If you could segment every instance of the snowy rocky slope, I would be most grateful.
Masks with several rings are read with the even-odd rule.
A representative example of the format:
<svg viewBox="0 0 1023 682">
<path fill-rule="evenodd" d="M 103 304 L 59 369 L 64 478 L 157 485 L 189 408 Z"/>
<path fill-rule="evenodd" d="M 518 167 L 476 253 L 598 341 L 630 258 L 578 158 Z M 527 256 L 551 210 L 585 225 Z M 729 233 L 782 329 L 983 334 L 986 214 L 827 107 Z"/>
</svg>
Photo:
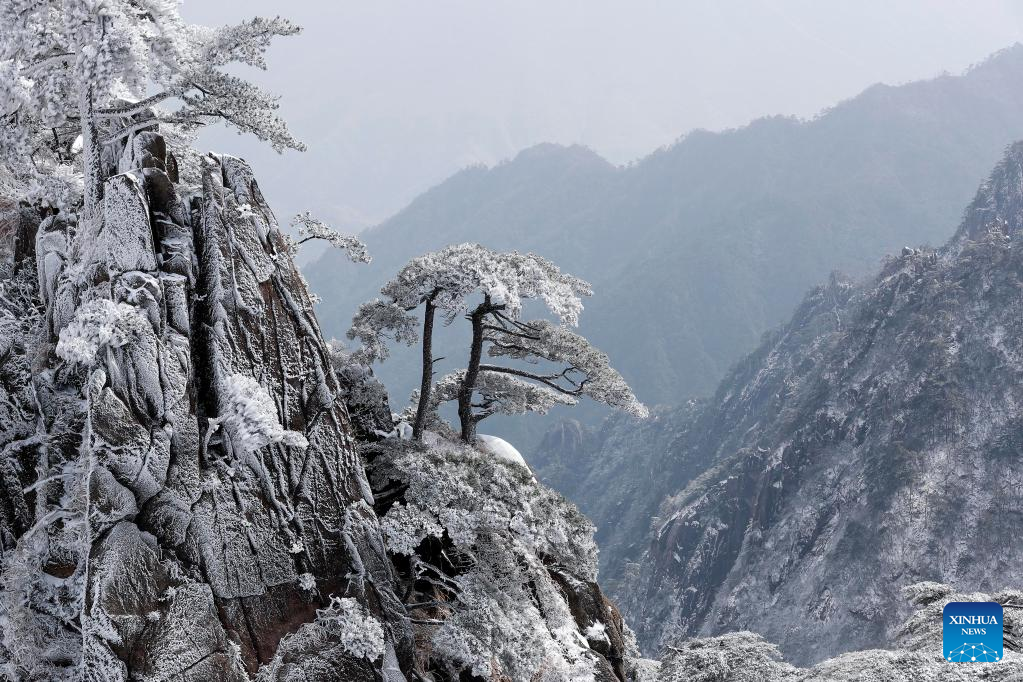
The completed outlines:
<svg viewBox="0 0 1023 682">
<path fill-rule="evenodd" d="M 662 415 L 648 427 L 610 426 L 604 446 L 633 441 L 640 472 L 625 482 L 641 492 L 634 503 L 650 508 L 669 480 L 673 490 L 661 501 L 650 544 L 634 564 L 612 562 L 617 596 L 642 645 L 652 651 L 681 637 L 750 629 L 778 644 L 788 660 L 801 665 L 854 649 L 893 645 L 897 628 L 909 613 L 898 591 L 908 584 L 931 579 L 964 591 L 994 591 L 1019 582 L 1023 546 L 1018 542 L 1023 523 L 1023 416 L 1023 145 L 1013 145 L 977 194 L 954 238 L 940 250 L 907 250 L 885 263 L 880 274 L 861 286 L 836 280 L 810 293 L 790 323 L 768 336 L 758 350 L 737 365 L 707 405 Z M 595 514 L 598 525 L 625 511 L 606 507 Z M 596 488 L 608 473 L 591 474 L 581 485 Z M 659 480 L 644 493 L 642 481 Z"/>
<path fill-rule="evenodd" d="M 1021 592 L 1006 590 L 994 594 L 978 593 L 958 593 L 946 585 L 930 582 L 909 585 L 903 592 L 906 605 L 913 607 L 913 613 L 900 627 L 897 633 L 899 649 L 876 649 L 847 653 L 809 667 L 798 667 L 785 660 L 776 647 L 759 635 L 746 631 L 705 638 L 685 640 L 668 649 L 660 664 L 658 682 L 915 682 L 923 680 L 939 682 L 965 682 L 975 680 L 994 682 L 1017 682 L 1023 678 L 1023 656 L 1018 651 L 1023 628 Z M 996 601 L 1004 605 L 1005 657 L 997 661 L 962 664 L 946 662 L 942 655 L 942 608 L 952 601 Z"/>
<path fill-rule="evenodd" d="M 373 456 L 379 490 L 370 489 L 358 443 L 393 427 L 384 392 L 364 389 L 371 378 L 342 363 L 321 336 L 308 294 L 247 164 L 230 156 L 188 154 L 188 178 L 161 136 L 149 130 L 108 151 L 102 222 L 92 232 L 59 215 L 14 207 L 4 211 L 0 280 L 0 472 L 0 675 L 12 680 L 284 680 L 361 682 L 367 680 L 625 680 L 631 678 L 629 633 L 596 584 L 592 528 L 575 509 L 522 473 L 499 477 L 500 463 L 472 450 L 453 455 L 398 449 L 393 457 Z M 456 485 L 464 507 L 455 519 L 440 512 L 433 477 Z M 484 548 L 466 539 L 485 531 L 491 539 Z M 411 514 L 440 513 L 434 526 Z M 432 467 L 408 464 L 408 457 L 423 457 Z M 531 499 L 539 519 L 522 516 Z M 437 574 L 416 572 L 429 563 Z"/>
<path fill-rule="evenodd" d="M 604 596 L 596 582 L 596 551 L 590 522 L 558 494 L 538 484 L 526 468 L 452 441 L 438 440 L 424 450 L 393 438 L 364 448 L 388 550 L 392 553 L 415 633 L 418 668 L 441 679 L 522 680 L 593 680 L 600 682 L 635 679 L 638 650 L 616 607 Z"/>
</svg>

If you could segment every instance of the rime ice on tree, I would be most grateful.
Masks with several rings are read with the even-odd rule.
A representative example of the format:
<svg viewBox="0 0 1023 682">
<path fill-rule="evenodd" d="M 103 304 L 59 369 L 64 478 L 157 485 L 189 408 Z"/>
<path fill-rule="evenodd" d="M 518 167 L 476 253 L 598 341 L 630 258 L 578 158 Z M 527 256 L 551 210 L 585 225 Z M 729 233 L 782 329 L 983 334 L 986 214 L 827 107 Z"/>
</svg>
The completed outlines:
<svg viewBox="0 0 1023 682">
<path fill-rule="evenodd" d="M 362 341 L 365 361 L 386 359 L 388 339 L 412 345 L 419 340 L 412 311 L 424 305 L 422 379 L 414 422 L 414 439 L 420 439 L 428 416 L 442 401 L 457 400 L 463 441 L 472 442 L 478 422 L 495 413 L 545 412 L 556 404 L 574 404 L 581 395 L 644 417 L 646 412 L 620 375 L 610 365 L 607 357 L 567 327 L 576 326 L 583 307 L 581 298 L 592 293 L 588 283 L 560 271 L 552 262 L 534 254 L 500 253 L 475 244 L 461 244 L 413 259 L 380 292 L 386 297 L 363 304 L 356 314 L 348 337 Z M 446 376 L 433 386 L 433 325 L 436 312 L 440 310 L 447 325 L 463 314 L 470 321 L 473 335 L 466 369 Z M 523 305 L 526 300 L 538 300 L 562 322 L 559 326 L 545 320 L 521 321 Z M 517 367 L 481 363 L 484 346 L 491 357 L 506 357 L 525 362 Z M 546 371 L 528 368 L 542 361 L 557 368 Z"/>
</svg>

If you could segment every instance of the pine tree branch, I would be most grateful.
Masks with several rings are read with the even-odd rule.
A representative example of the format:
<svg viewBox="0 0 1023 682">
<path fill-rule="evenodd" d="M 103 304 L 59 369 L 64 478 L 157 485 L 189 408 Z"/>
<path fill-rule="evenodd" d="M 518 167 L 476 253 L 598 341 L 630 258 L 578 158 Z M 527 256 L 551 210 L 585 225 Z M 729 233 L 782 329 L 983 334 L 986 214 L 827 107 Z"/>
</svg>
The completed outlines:
<svg viewBox="0 0 1023 682">
<path fill-rule="evenodd" d="M 219 114 L 213 112 L 186 117 L 155 117 L 151 119 L 147 119 L 126 127 L 115 133 L 109 135 L 102 139 L 101 143 L 105 145 L 110 144 L 122 138 L 149 127 L 162 124 L 181 125 L 189 125 L 200 126 L 205 124 L 199 120 L 202 116 L 219 117 Z"/>
<path fill-rule="evenodd" d="M 540 383 L 556 391 L 565 395 L 574 397 L 582 395 L 582 391 L 587 379 L 577 384 L 565 375 L 568 371 L 575 368 L 569 368 L 560 374 L 552 375 L 541 375 L 514 368 L 481 364 L 478 370 L 483 371 L 508 374 L 532 380 Z M 557 378 L 564 378 L 570 382 L 575 388 L 569 389 L 564 387 L 557 383 Z"/>
<path fill-rule="evenodd" d="M 103 109 L 97 109 L 96 115 L 101 118 L 119 117 L 136 115 L 145 111 L 158 103 L 182 94 L 183 89 L 173 89 L 156 94 L 136 102 Z"/>
<path fill-rule="evenodd" d="M 53 63 L 63 63 L 65 66 L 69 64 L 72 58 L 76 56 L 74 53 L 68 52 L 66 53 L 61 53 L 48 56 L 27 66 L 25 69 L 26 73 L 32 74 L 45 67 Z"/>
</svg>

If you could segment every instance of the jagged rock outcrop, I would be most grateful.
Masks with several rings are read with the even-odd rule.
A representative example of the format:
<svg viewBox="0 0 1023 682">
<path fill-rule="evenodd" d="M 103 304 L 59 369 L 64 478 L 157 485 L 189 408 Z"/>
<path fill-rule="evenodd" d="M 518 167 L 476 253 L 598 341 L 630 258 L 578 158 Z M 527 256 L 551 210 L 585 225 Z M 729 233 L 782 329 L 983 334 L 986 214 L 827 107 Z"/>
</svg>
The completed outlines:
<svg viewBox="0 0 1023 682">
<path fill-rule="evenodd" d="M 536 481 L 524 466 L 495 458 L 491 454 L 430 434 L 430 444 L 418 446 L 392 438 L 364 447 L 387 546 L 393 557 L 415 630 L 417 671 L 424 679 L 439 682 L 471 681 L 476 682 L 593 680 L 597 682 L 637 682 L 638 653 L 630 630 L 596 583 L 596 553 L 592 525 L 569 502 Z"/>
<path fill-rule="evenodd" d="M 683 433 L 660 458 L 680 470 L 698 461 L 706 472 L 683 483 L 666 500 L 637 580 L 620 588 L 624 610 L 642 642 L 650 651 L 683 637 L 750 629 L 779 644 L 787 659 L 801 665 L 852 649 L 891 645 L 907 611 L 897 593 L 905 585 L 925 580 L 944 582 L 961 591 L 994 591 L 1019 582 L 1023 462 L 1019 456 L 1023 443 L 1023 199 L 1023 145 L 1014 144 L 975 198 L 956 237 L 940 250 L 908 249 L 888 261 L 875 279 L 858 286 L 836 281 L 811 293 L 793 319 L 734 369 L 712 402 L 693 417 L 673 425 Z"/>
<path fill-rule="evenodd" d="M 385 550 L 339 384 L 306 291 L 248 165 L 236 158 L 211 155 L 201 159 L 201 187 L 176 184 L 178 166 L 160 136 L 150 131 L 132 136 L 116 158 L 119 172 L 105 182 L 102 221 L 91 225 L 53 214 L 39 224 L 33 263 L 20 251 L 20 272 L 35 270 L 42 315 L 18 321 L 19 334 L 4 338 L 0 409 L 5 497 L 0 535 L 4 548 L 1 663 L 15 680 L 54 679 L 81 663 L 86 679 L 273 680 L 402 680 L 413 659 L 411 632 Z M 363 622 L 366 641 L 352 641 L 344 623 Z M 5 292 L 25 280 L 5 280 Z"/>
<path fill-rule="evenodd" d="M 357 440 L 365 442 L 377 441 L 396 428 L 386 388 L 374 375 L 372 368 L 358 362 L 336 339 L 332 345 L 332 364 L 341 384 L 341 395 L 346 405 Z"/>
<path fill-rule="evenodd" d="M 1017 645 L 1022 631 L 1020 593 L 1012 590 L 992 594 L 978 593 L 957 593 L 949 586 L 931 582 L 910 585 L 902 593 L 916 609 L 898 632 L 899 649 L 854 651 L 819 663 L 810 668 L 797 668 L 784 661 L 776 646 L 751 632 L 738 632 L 713 637 L 687 640 L 669 648 L 661 662 L 657 682 L 689 682 L 693 680 L 755 680 L 759 682 L 832 682 L 839 680 L 865 682 L 935 680 L 946 682 L 1017 682 L 1023 678 L 1023 658 Z M 962 664 L 949 662 L 943 653 L 942 608 L 950 602 L 991 602 L 1002 603 L 1004 612 L 1004 658 Z"/>
<path fill-rule="evenodd" d="M 415 673 L 418 679 L 438 682 L 595 680 L 601 682 L 647 682 L 642 672 L 651 662 L 639 660 L 634 638 L 617 609 L 596 583 L 596 550 L 591 523 L 569 502 L 536 480 L 524 465 L 494 456 L 488 449 L 465 446 L 450 428 L 428 433 L 422 445 L 399 439 L 382 386 L 343 349 L 335 347 L 334 362 L 340 376 L 349 380 L 344 394 L 351 414 L 363 416 L 361 430 L 372 430 L 361 446 L 385 539 L 416 640 Z"/>
<path fill-rule="evenodd" d="M 438 682 L 594 679 L 603 682 L 638 681 L 635 639 L 597 583 L 592 527 L 569 503 L 536 482 L 526 469 L 438 437 L 423 450 L 400 441 L 384 387 L 340 346 L 323 342 L 305 285 L 247 164 L 229 156 L 207 155 L 188 171 L 200 183 L 179 182 L 178 165 L 161 136 L 145 130 L 104 155 L 111 174 L 104 186 L 103 221 L 87 225 L 75 216 L 17 208 L 3 236 L 9 245 L 0 270 L 0 487 L 0 674 L 14 680 L 133 680 L 331 682 L 430 680 Z M 359 446 L 372 456 L 373 488 Z"/>
</svg>

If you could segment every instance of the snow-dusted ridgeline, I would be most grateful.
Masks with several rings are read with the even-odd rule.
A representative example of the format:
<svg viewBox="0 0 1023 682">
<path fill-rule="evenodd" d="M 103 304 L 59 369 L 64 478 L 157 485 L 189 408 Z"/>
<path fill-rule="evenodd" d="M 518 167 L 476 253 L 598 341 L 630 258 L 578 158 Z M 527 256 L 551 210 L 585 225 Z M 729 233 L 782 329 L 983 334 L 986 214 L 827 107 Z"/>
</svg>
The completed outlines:
<svg viewBox="0 0 1023 682">
<path fill-rule="evenodd" d="M 668 463 L 676 487 L 666 493 L 640 565 L 616 592 L 642 643 L 652 650 L 681 638 L 752 629 L 779 646 L 787 659 L 799 666 L 854 649 L 891 645 L 909 611 L 898 590 L 917 581 L 941 582 L 963 592 L 995 591 L 1021 584 L 1023 481 L 1023 388 L 1023 143 L 1015 143 L 980 188 L 953 240 L 939 250 L 907 248 L 887 261 L 878 276 L 859 285 L 836 280 L 811 292 L 791 322 L 766 338 L 760 349 L 738 364 L 711 403 L 661 421 L 664 451 L 637 453 L 645 464 Z"/>
</svg>

